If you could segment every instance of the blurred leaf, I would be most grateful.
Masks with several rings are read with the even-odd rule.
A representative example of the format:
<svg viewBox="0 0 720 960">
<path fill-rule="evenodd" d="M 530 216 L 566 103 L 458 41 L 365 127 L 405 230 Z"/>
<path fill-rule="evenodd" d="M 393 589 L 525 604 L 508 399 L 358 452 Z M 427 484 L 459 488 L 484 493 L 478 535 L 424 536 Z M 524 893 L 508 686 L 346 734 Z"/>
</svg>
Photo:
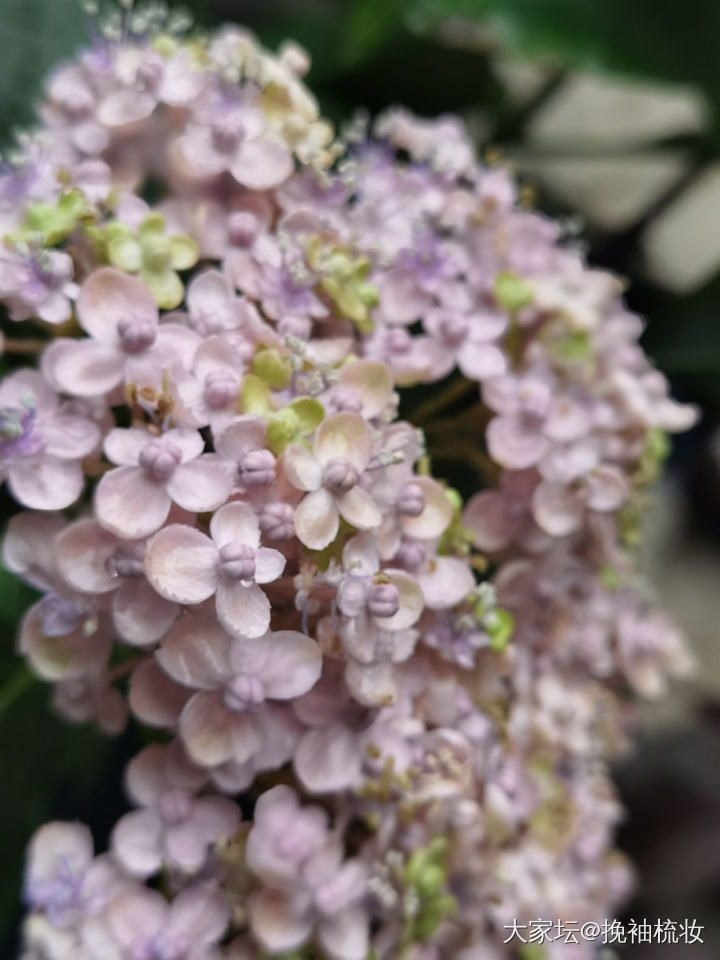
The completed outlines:
<svg viewBox="0 0 720 960">
<path fill-rule="evenodd" d="M 720 34 L 720 5 L 714 0 L 542 0 L 407 0 L 406 11 L 415 23 L 429 25 L 450 16 L 491 21 L 497 28 L 500 39 L 511 49 L 521 53 L 552 54 L 559 56 L 565 65 L 597 69 L 608 69 L 699 85 L 720 100 L 720 72 L 717 68 L 717 39 Z"/>
<path fill-rule="evenodd" d="M 712 409 L 720 410 L 720 379 L 717 374 L 720 369 L 720 277 L 716 277 L 702 289 L 690 295 L 684 296 L 660 293 L 643 307 L 643 312 L 652 319 L 643 338 L 644 345 L 661 370 L 669 376 L 678 389 Z"/>
<path fill-rule="evenodd" d="M 345 55 L 349 63 L 356 63 L 364 59 L 381 45 L 399 27 L 405 0 L 355 0 L 352 11 L 348 17 L 345 29 Z"/>
<path fill-rule="evenodd" d="M 7 141 L 9 128 L 32 120 L 34 99 L 39 93 L 45 74 L 86 39 L 83 15 L 78 0 L 0 0 L 0 36 L 2 40 L 2 55 L 0 59 L 0 131 L 3 141 Z"/>
<path fill-rule="evenodd" d="M 19 618 L 24 611 L 37 596 L 35 591 L 0 565 L 0 626 L 4 628 L 3 633 L 4 638 L 0 643 L 7 644 L 8 630 Z M 0 655 L 0 664 L 2 661 L 2 655 Z"/>
</svg>

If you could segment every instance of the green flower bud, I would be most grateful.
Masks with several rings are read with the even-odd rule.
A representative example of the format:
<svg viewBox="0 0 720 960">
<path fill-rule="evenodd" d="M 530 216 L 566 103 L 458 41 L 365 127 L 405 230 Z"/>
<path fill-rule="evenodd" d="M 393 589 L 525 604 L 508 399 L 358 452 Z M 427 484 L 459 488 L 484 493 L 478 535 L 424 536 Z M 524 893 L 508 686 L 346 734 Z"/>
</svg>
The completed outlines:
<svg viewBox="0 0 720 960">
<path fill-rule="evenodd" d="M 81 218 L 87 211 L 84 195 L 78 190 L 71 190 L 63 195 L 56 205 L 40 203 L 31 204 L 28 208 L 18 239 L 41 239 L 44 246 L 54 246 L 62 242 L 73 232 Z"/>
<path fill-rule="evenodd" d="M 500 652 L 505 650 L 512 635 L 514 630 L 514 616 L 507 610 L 498 606 L 485 618 L 485 628 L 490 638 L 490 647 L 493 651 Z"/>
<path fill-rule="evenodd" d="M 263 349 L 256 354 L 252 363 L 252 373 L 259 377 L 273 389 L 279 390 L 287 386 L 292 376 L 292 368 L 288 359 L 281 356 L 275 349 Z"/>
<path fill-rule="evenodd" d="M 503 271 L 496 276 L 493 289 L 494 295 L 498 304 L 509 312 L 513 313 L 530 304 L 533 298 L 533 293 L 529 284 L 516 274 L 509 271 Z"/>
</svg>

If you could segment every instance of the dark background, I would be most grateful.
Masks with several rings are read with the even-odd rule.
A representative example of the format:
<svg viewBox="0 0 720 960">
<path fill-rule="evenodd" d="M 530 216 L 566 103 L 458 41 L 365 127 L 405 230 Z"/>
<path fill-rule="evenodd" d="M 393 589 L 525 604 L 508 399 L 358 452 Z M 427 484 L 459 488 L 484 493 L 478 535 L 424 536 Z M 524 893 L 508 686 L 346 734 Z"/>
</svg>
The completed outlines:
<svg viewBox="0 0 720 960">
<path fill-rule="evenodd" d="M 714 0 L 231 0 L 197 0 L 185 4 L 202 27 L 230 20 L 249 26 L 271 47 L 290 36 L 305 45 L 314 59 L 309 81 L 325 114 L 339 123 L 361 105 L 373 113 L 399 102 L 422 114 L 462 112 L 477 133 L 479 151 L 498 148 L 513 162 L 541 208 L 558 216 L 572 213 L 556 171 L 611 161 L 615 174 L 605 186 L 608 207 L 640 154 L 649 165 L 678 157 L 677 171 L 630 215 L 608 224 L 601 194 L 577 224 L 591 260 L 630 278 L 629 305 L 649 318 L 644 345 L 672 381 L 676 395 L 704 406 L 702 424 L 674 447 L 670 482 L 660 489 L 649 523 L 648 569 L 673 610 L 688 629 L 702 665 L 698 684 L 678 691 L 663 708 L 642 714 L 639 749 L 617 769 L 628 815 L 619 841 L 639 865 L 640 891 L 626 917 L 695 918 L 706 927 L 705 946 L 627 947 L 623 957 L 652 960 L 720 957 L 720 691 L 718 677 L 715 584 L 720 576 L 718 478 L 715 437 L 720 405 L 720 275 L 712 264 L 691 282 L 666 283 L 662 268 L 651 264 L 645 239 L 665 214 L 711 176 L 720 157 L 720 2 Z M 67 726 L 47 710 L 47 691 L 13 656 L 14 625 L 33 594 L 0 570 L 0 956 L 14 956 L 23 846 L 34 827 L 51 818 L 78 818 L 91 824 L 100 844 L 124 806 L 120 778 L 122 766 L 137 747 L 134 731 L 112 742 L 91 729 Z M 0 144 L 9 144 L 16 126 L 29 123 L 44 73 L 87 38 L 87 25 L 75 0 L 0 0 Z M 703 105 L 701 122 L 659 124 L 651 136 L 613 128 L 613 116 L 630 109 L 632 83 L 673 93 L 667 84 L 678 84 Z M 558 104 L 579 77 L 589 75 L 600 85 L 622 83 L 605 129 L 567 121 L 562 137 L 536 136 L 544 112 Z M 694 240 L 705 252 L 720 232 L 720 199 L 715 227 L 713 204 L 704 205 L 704 233 L 692 223 L 677 235 L 678 258 Z M 18 508 L 2 493 L 0 507 L 4 518 Z M 600 189 L 581 180 L 579 192 Z M 527 67 L 533 82 L 518 83 Z"/>
</svg>

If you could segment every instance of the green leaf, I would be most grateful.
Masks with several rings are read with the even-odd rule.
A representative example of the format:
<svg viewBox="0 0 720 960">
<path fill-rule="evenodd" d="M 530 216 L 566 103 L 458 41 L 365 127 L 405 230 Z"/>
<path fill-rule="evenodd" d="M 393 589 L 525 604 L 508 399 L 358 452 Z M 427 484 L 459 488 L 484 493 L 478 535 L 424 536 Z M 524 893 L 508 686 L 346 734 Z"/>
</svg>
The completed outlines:
<svg viewBox="0 0 720 960">
<path fill-rule="evenodd" d="M 405 11 L 419 25 L 427 29 L 450 16 L 489 21 L 506 47 L 522 54 L 556 55 L 566 65 L 582 68 L 610 70 L 700 85 L 716 97 L 720 97 L 720 73 L 717 69 L 717 38 L 720 33 L 720 6 L 712 0 L 630 0 L 575 0 L 408 0 Z"/>
<path fill-rule="evenodd" d="M 28 123 L 33 117 L 35 102 L 47 72 L 74 51 L 80 44 L 88 41 L 83 15 L 79 3 L 69 0 L 3 0 L 0 4 L 0 35 L 2 39 L 2 56 L 0 60 L 0 129 L 3 141 L 7 143 L 11 128 L 15 125 Z"/>
</svg>

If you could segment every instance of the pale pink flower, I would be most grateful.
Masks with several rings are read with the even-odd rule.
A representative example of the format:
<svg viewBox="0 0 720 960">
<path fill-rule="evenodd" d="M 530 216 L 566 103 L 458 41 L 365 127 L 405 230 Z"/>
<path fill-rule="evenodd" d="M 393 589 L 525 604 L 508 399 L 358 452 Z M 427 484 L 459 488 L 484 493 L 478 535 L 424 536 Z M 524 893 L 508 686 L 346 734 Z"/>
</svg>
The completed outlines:
<svg viewBox="0 0 720 960">
<path fill-rule="evenodd" d="M 273 952 L 298 947 L 314 934 L 331 960 L 366 960 L 369 943 L 369 916 L 363 904 L 367 886 L 367 866 L 358 859 L 344 860 L 341 843 L 333 839 L 306 858 L 302 866 L 302 885 L 291 893 L 281 889 L 264 889 L 253 895 L 249 905 L 251 929 L 262 945 Z"/>
<path fill-rule="evenodd" d="M 188 285 L 186 299 L 189 324 L 204 337 L 232 330 L 248 331 L 260 323 L 259 317 L 248 301 L 234 293 L 226 277 L 219 270 L 209 269 L 196 275 Z M 170 318 L 180 315 L 171 314 Z"/>
<path fill-rule="evenodd" d="M 161 596 L 176 603 L 191 604 L 199 603 L 214 596 L 218 618 L 225 628 L 235 636 L 258 637 L 265 633 L 270 623 L 270 603 L 260 584 L 271 583 L 280 577 L 285 566 L 285 557 L 277 550 L 260 546 L 260 535 L 258 519 L 250 505 L 240 501 L 232 501 L 216 512 L 210 523 L 210 537 L 187 525 L 173 524 L 160 531 L 149 543 L 145 560 L 145 569 L 148 579 Z"/>
<path fill-rule="evenodd" d="M 339 413 L 325 420 L 316 431 L 312 443 L 312 451 L 300 443 L 291 444 L 284 453 L 284 467 L 287 478 L 296 489 L 308 492 L 296 509 L 294 518 L 296 534 L 303 544 L 313 549 L 322 549 L 335 539 L 341 517 L 357 529 L 368 529 L 379 526 L 381 515 L 372 497 L 359 483 L 370 462 L 372 454 L 372 438 L 369 428 L 361 416 L 351 413 Z"/>
<path fill-rule="evenodd" d="M 204 881 L 185 888 L 170 904 L 160 893 L 142 886 L 129 886 L 117 894 L 110 903 L 105 915 L 106 928 L 122 958 L 152 958 L 156 960 L 211 960 L 217 955 L 216 948 L 228 925 L 230 911 L 226 897 L 215 881 Z M 113 956 L 109 949 L 104 955 Z"/>
<path fill-rule="evenodd" d="M 588 510 L 600 513 L 614 513 L 627 501 L 629 490 L 627 479 L 620 469 L 612 465 L 601 464 L 591 469 L 584 478 L 572 485 L 543 479 L 532 495 L 532 510 L 535 521 L 546 532 L 555 537 L 566 536 L 580 529 Z"/>
<path fill-rule="evenodd" d="M 178 614 L 178 606 L 158 595 L 145 578 L 143 568 L 144 542 L 121 539 L 102 527 L 94 519 L 82 519 L 65 528 L 55 541 L 55 554 L 62 577 L 76 592 L 101 595 L 112 593 L 111 612 L 114 626 L 119 636 L 131 645 L 142 646 L 155 643 L 167 632 Z"/>
<path fill-rule="evenodd" d="M 504 549 L 520 537 L 531 521 L 530 505 L 532 494 L 539 481 L 537 474 L 534 470 L 503 472 L 499 482 L 499 489 L 482 491 L 469 499 L 463 512 L 463 525 L 473 536 L 473 542 L 478 549 L 490 553 L 494 553 Z"/>
<path fill-rule="evenodd" d="M 44 679 L 54 681 L 96 675 L 102 671 L 106 665 L 112 648 L 113 638 L 110 620 L 92 599 L 68 592 L 65 596 L 51 591 L 30 607 L 21 620 L 18 641 L 18 651 L 27 657 L 35 672 Z"/>
<path fill-rule="evenodd" d="M 184 159 L 195 176 L 206 177 L 229 171 L 240 184 L 254 190 L 264 190 L 276 187 L 291 175 L 293 168 L 292 158 L 285 144 L 265 136 L 266 124 L 262 110 L 248 103 L 236 102 L 223 102 L 220 97 L 209 101 L 190 123 L 180 142 L 180 149 Z"/>
<path fill-rule="evenodd" d="M 192 371 L 175 372 L 173 378 L 182 410 L 180 416 L 187 425 L 199 427 L 210 426 L 214 437 L 219 436 L 239 415 L 238 409 L 241 379 L 254 352 L 254 346 L 241 335 L 233 332 L 211 336 L 205 339 L 198 349 L 193 362 Z"/>
<path fill-rule="evenodd" d="M 266 446 L 267 427 L 264 420 L 258 416 L 244 415 L 238 417 L 217 437 L 215 445 L 218 452 L 233 467 L 235 489 L 250 495 L 263 492 L 273 485 L 276 478 L 276 458 Z"/>
<path fill-rule="evenodd" d="M 72 302 L 77 296 L 78 288 L 73 279 L 73 261 L 68 254 L 55 250 L 45 250 L 38 254 L 29 253 L 24 256 L 8 248 L 0 253 L 0 297 L 7 302 L 12 320 L 20 321 L 36 317 L 48 323 L 60 325 L 72 317 Z"/>
<path fill-rule="evenodd" d="M 156 873 L 164 866 L 189 874 L 197 873 L 206 862 L 209 852 L 218 842 L 232 834 L 241 817 L 236 804 L 227 797 L 212 795 L 197 795 L 207 784 L 207 774 L 188 760 L 178 741 L 169 744 L 154 744 L 141 751 L 130 763 L 126 772 L 127 791 L 134 802 L 143 809 L 124 815 L 113 830 L 112 849 L 119 862 L 131 876 L 144 878 Z"/>
<path fill-rule="evenodd" d="M 256 804 L 253 826 L 247 839 L 247 860 L 250 867 L 263 881 L 274 888 L 291 890 L 301 882 L 303 865 L 307 858 L 322 847 L 327 840 L 328 816 L 325 810 L 317 806 L 300 806 L 296 792 L 287 786 L 281 785 L 272 788 L 261 795 Z"/>
<path fill-rule="evenodd" d="M 78 321 L 90 338 L 80 340 L 59 338 L 46 349 L 43 356 L 43 371 L 50 382 L 60 390 L 75 396 L 95 396 L 107 393 L 124 381 L 131 382 L 142 378 L 148 359 L 160 369 L 178 362 L 188 367 L 201 340 L 186 327 L 170 323 L 158 325 L 158 308 L 152 293 L 139 279 L 109 267 L 103 267 L 92 273 L 82 285 L 77 302 Z"/>
<path fill-rule="evenodd" d="M 254 639 L 230 637 L 217 622 L 208 617 L 189 616 L 179 621 L 165 638 L 156 655 L 161 666 L 174 680 L 197 691 L 185 706 L 179 721 L 180 734 L 191 758 L 203 767 L 217 766 L 231 760 L 241 765 L 256 754 L 262 754 L 266 739 L 270 749 L 276 725 L 280 736 L 284 736 L 282 711 L 276 701 L 289 700 L 307 692 L 316 682 L 320 674 L 322 659 L 317 643 L 297 631 L 279 631 Z"/>
<path fill-rule="evenodd" d="M 56 821 L 44 825 L 32 837 L 28 848 L 24 892 L 26 901 L 32 910 L 44 912 L 55 927 L 71 928 L 86 915 L 97 911 L 110 896 L 127 882 L 108 856 L 94 859 L 92 837 L 88 828 L 78 823 Z"/>
<path fill-rule="evenodd" d="M 25 506 L 39 510 L 57 510 L 68 506 L 78 498 L 84 486 L 84 477 L 80 460 L 91 454 L 98 444 L 100 436 L 97 425 L 88 418 L 74 414 L 59 399 L 40 373 L 26 368 L 5 377 L 0 384 L 0 476 L 6 479 L 14 498 Z"/>
<path fill-rule="evenodd" d="M 462 374 L 471 380 L 482 381 L 505 373 L 507 366 L 506 356 L 495 341 L 503 334 L 507 325 L 507 318 L 505 314 L 488 310 L 469 313 L 446 307 L 437 307 L 425 313 L 424 329 L 434 337 L 434 379 L 439 379 L 448 374 L 456 363 Z"/>
<path fill-rule="evenodd" d="M 95 512 L 101 525 L 121 538 L 140 539 L 154 533 L 166 520 L 173 503 L 190 512 L 210 512 L 224 503 L 230 492 L 230 479 L 220 459 L 215 454 L 204 454 L 204 441 L 197 431 L 186 428 L 176 428 L 156 436 L 140 428 L 116 429 L 108 433 L 104 443 L 105 454 L 112 462 L 121 465 L 103 475 L 95 493 Z"/>
<path fill-rule="evenodd" d="M 356 784 L 361 776 L 363 757 L 361 732 L 367 724 L 367 710 L 352 699 L 344 678 L 345 669 L 342 661 L 325 659 L 321 678 L 310 691 L 293 701 L 293 711 L 308 729 L 301 737 L 293 758 L 294 770 L 302 786 L 312 794 L 338 793 Z"/>
</svg>

